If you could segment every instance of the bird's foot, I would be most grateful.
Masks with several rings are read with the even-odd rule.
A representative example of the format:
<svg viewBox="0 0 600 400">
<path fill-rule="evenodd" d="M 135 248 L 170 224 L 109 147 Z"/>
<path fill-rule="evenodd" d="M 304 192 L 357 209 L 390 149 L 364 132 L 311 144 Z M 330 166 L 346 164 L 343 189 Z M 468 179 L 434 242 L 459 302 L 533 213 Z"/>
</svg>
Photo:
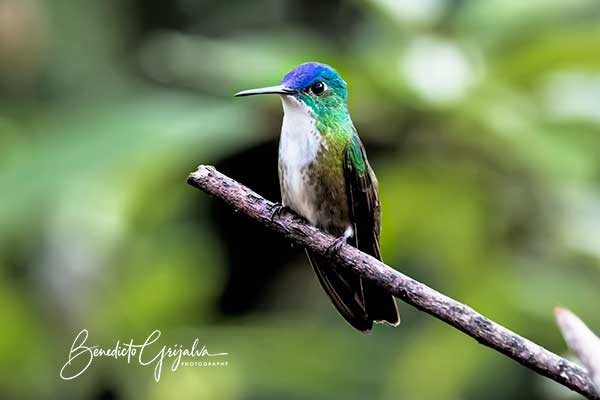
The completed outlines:
<svg viewBox="0 0 600 400">
<path fill-rule="evenodd" d="M 272 212 L 269 218 L 271 222 L 278 225 L 283 228 L 286 226 L 280 221 L 281 216 L 283 212 L 284 212 L 286 207 L 279 203 L 275 203 L 273 207 Z"/>
<path fill-rule="evenodd" d="M 275 218 L 280 218 L 284 207 L 283 205 L 279 203 L 275 203 L 272 208 L 272 211 L 270 217 L 270 221 L 273 222 Z"/>
<path fill-rule="evenodd" d="M 354 232 L 352 227 L 348 226 L 350 227 L 347 227 L 343 234 L 337 238 L 335 240 L 328 248 L 326 252 L 327 256 L 332 256 L 340 250 L 342 246 L 346 243 L 349 238 L 353 236 Z"/>
</svg>

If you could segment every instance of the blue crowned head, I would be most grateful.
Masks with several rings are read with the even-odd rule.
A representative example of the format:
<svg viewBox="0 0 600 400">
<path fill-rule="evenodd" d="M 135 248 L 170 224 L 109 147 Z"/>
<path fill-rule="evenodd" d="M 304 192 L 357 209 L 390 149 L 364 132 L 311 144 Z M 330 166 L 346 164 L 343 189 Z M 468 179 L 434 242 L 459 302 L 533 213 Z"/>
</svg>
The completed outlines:
<svg viewBox="0 0 600 400">
<path fill-rule="evenodd" d="M 309 106 L 316 112 L 322 112 L 329 108 L 345 108 L 345 101 L 347 96 L 346 83 L 334 69 L 328 65 L 316 62 L 307 62 L 297 66 L 291 70 L 284 76 L 279 85 L 255 89 L 246 90 L 236 93 L 235 96 L 246 96 L 260 94 L 279 94 L 286 98 L 293 98 Z"/>
<path fill-rule="evenodd" d="M 283 78 L 280 83 L 283 86 L 292 89 L 298 93 L 307 93 L 319 96 L 329 94 L 338 96 L 345 100 L 347 95 L 346 84 L 335 69 L 325 64 L 314 62 L 307 62 L 297 66 L 289 71 Z"/>
<path fill-rule="evenodd" d="M 284 76 L 279 85 L 242 91 L 235 94 L 235 96 L 245 96 L 261 94 L 281 94 L 285 115 L 306 115 L 316 121 L 320 131 L 345 130 L 353 129 L 351 120 L 347 110 L 346 99 L 347 95 L 346 84 L 337 72 L 328 65 L 316 62 L 306 62 L 295 67 Z"/>
</svg>

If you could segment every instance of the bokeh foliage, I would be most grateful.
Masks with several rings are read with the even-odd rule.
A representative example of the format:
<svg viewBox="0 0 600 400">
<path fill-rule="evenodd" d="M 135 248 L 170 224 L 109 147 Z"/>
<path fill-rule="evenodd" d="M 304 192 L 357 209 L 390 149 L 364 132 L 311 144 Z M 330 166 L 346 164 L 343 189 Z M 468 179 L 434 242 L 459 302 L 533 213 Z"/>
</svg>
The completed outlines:
<svg viewBox="0 0 600 400">
<path fill-rule="evenodd" d="M 185 185 L 185 177 L 198 163 L 212 163 L 278 136 L 281 114 L 277 98 L 233 100 L 231 94 L 240 89 L 273 84 L 293 65 L 310 59 L 326 62 L 337 68 L 349 84 L 351 114 L 368 148 L 386 148 L 370 158 L 379 178 L 383 209 L 382 249 L 386 262 L 558 353 L 566 348 L 552 320 L 552 308 L 559 303 L 574 310 L 596 330 L 600 327 L 600 89 L 600 4 L 594 0 L 509 1 L 441 0 L 380 0 L 321 2 L 268 1 L 189 1 L 0 0 L 0 318 L 0 398 L 168 398 L 178 395 L 199 399 L 362 398 L 383 399 L 566 398 L 575 396 L 478 344 L 455 330 L 401 304 L 403 325 L 397 330 L 379 326 L 369 337 L 356 334 L 335 314 L 304 260 L 295 260 L 269 290 L 268 301 L 242 316 L 220 315 L 215 305 L 227 276 L 225 247 L 214 231 L 209 199 Z M 90 329 L 90 342 L 106 345 L 132 337 L 141 342 L 154 328 L 163 330 L 163 343 L 184 343 L 198 336 L 211 348 L 231 353 L 229 367 L 220 369 L 181 368 L 155 383 L 150 369 L 113 360 L 98 360 L 83 377 L 66 383 L 57 377 L 76 332 Z"/>
</svg>

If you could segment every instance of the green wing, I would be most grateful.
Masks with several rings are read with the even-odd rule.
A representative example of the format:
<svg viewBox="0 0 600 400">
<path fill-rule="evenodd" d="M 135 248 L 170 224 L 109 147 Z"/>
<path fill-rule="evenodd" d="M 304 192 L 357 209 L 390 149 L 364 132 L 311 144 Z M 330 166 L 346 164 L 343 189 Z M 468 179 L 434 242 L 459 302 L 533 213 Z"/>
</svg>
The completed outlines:
<svg viewBox="0 0 600 400">
<path fill-rule="evenodd" d="M 357 134 L 354 134 L 352 140 L 348 145 L 344 154 L 343 165 L 350 218 L 353 224 L 354 236 L 349 242 L 362 251 L 380 260 L 381 256 L 379 248 L 380 220 L 380 205 L 378 195 L 378 182 L 368 162 L 365 150 Z M 399 324 L 400 318 L 395 300 L 390 294 L 370 281 L 361 279 L 365 307 L 368 319 L 379 322 L 384 321 L 395 326 Z"/>
<path fill-rule="evenodd" d="M 345 152 L 343 164 L 350 218 L 353 223 L 354 235 L 350 242 L 359 249 L 381 260 L 379 249 L 380 219 L 380 205 L 377 192 L 378 184 L 375 176 L 368 162 L 365 150 L 358 136 L 354 133 L 352 141 L 348 145 Z"/>
</svg>

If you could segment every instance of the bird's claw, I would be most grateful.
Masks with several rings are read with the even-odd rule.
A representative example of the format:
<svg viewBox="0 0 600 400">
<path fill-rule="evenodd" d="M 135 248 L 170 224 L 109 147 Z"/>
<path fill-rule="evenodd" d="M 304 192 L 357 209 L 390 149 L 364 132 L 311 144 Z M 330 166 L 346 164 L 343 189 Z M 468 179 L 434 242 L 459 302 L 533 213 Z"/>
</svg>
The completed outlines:
<svg viewBox="0 0 600 400">
<path fill-rule="evenodd" d="M 334 242 L 330 245 L 326 251 L 326 255 L 331 257 L 332 256 L 340 250 L 342 246 L 346 243 L 348 239 L 354 235 L 354 231 L 352 227 L 350 226 L 346 228 L 346 229 L 342 235 L 336 238 Z"/>
<path fill-rule="evenodd" d="M 286 226 L 280 221 L 281 217 L 285 207 L 281 204 L 277 203 L 273 206 L 273 210 L 269 218 L 271 222 L 278 225 L 283 228 Z"/>
<path fill-rule="evenodd" d="M 348 238 L 344 235 L 341 236 L 337 238 L 336 238 L 334 242 L 327 248 L 326 252 L 327 256 L 331 257 L 332 256 L 340 250 L 342 246 L 346 243 L 347 239 Z"/>
<path fill-rule="evenodd" d="M 274 204 L 272 212 L 270 216 L 270 221 L 273 222 L 276 217 L 279 218 L 281 217 L 282 211 L 284 207 L 279 203 L 275 203 L 277 204 Z"/>
</svg>

